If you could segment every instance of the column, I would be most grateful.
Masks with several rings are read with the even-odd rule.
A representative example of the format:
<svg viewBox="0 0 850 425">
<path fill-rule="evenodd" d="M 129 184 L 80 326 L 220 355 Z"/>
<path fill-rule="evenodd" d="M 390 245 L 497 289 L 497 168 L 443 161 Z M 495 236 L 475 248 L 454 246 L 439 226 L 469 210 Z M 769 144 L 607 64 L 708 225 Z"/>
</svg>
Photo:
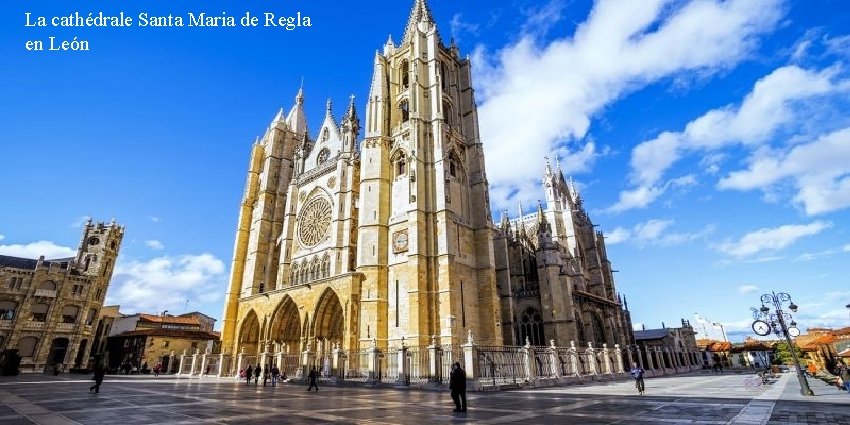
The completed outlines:
<svg viewBox="0 0 850 425">
<path fill-rule="evenodd" d="M 651 347 L 644 345 L 644 349 L 646 358 L 646 368 L 647 370 L 651 370 L 655 369 Z"/>
<path fill-rule="evenodd" d="M 377 347 L 376 340 L 374 337 L 372 341 L 372 346 L 368 350 L 368 368 L 369 366 L 368 379 L 370 381 L 376 381 L 378 378 L 378 373 L 379 361 L 378 357 L 381 351 Z"/>
<path fill-rule="evenodd" d="M 202 356 L 201 359 L 201 368 L 199 372 L 199 375 L 203 377 L 206 371 L 206 368 L 208 364 L 209 360 L 208 361 L 209 354 L 205 352 Z"/>
<path fill-rule="evenodd" d="M 430 380 L 436 382 L 440 382 L 442 379 L 441 373 L 442 369 L 442 365 L 441 350 L 436 341 L 436 336 L 432 336 L 432 344 L 427 347 L 429 352 L 429 358 Z"/>
<path fill-rule="evenodd" d="M 402 338 L 402 344 L 400 348 L 397 353 L 398 375 L 397 384 L 407 386 L 409 385 L 409 373 L 410 375 L 408 356 L 408 348 L 404 345 L 404 341 Z"/>
<path fill-rule="evenodd" d="M 233 371 L 237 379 L 239 378 L 239 372 L 244 369 L 243 368 L 244 360 L 245 348 L 241 347 L 239 354 L 237 356 L 237 366 L 234 371 Z"/>
<path fill-rule="evenodd" d="M 199 353 L 199 349 L 196 349 L 196 351 L 191 357 L 191 367 L 189 371 L 189 372 L 190 377 L 191 375 L 195 374 L 198 359 Z"/>
<path fill-rule="evenodd" d="M 467 343 L 462 345 L 464 353 L 464 357 L 466 368 L 465 370 L 468 384 L 472 382 L 477 383 L 480 373 L 478 370 L 477 353 L 477 349 L 474 344 L 474 340 L 471 328 L 468 332 Z"/>
<path fill-rule="evenodd" d="M 219 365 L 218 370 L 216 376 L 220 378 L 224 375 L 225 365 L 225 355 L 226 354 L 223 353 L 219 354 Z"/>
</svg>

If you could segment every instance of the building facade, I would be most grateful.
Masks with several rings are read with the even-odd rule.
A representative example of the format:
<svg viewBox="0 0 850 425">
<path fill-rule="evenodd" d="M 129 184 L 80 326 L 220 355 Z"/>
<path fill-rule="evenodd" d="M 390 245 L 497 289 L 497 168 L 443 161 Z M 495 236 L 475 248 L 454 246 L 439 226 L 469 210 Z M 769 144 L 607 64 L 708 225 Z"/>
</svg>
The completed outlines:
<svg viewBox="0 0 850 425">
<path fill-rule="evenodd" d="M 201 353 L 211 353 L 219 338 L 219 334 L 213 331 L 215 319 L 199 312 L 192 312 L 178 315 L 161 314 L 157 315 L 141 313 L 130 315 L 121 315 L 114 319 L 106 345 L 109 369 L 121 370 L 124 365 L 127 372 L 154 368 L 157 363 L 161 363 L 163 373 L 179 371 L 178 357 L 184 354 L 195 354 L 199 349 Z"/>
<path fill-rule="evenodd" d="M 546 204 L 539 203 L 536 213 L 524 214 L 520 205 L 518 218 L 509 221 L 507 211 L 503 211 L 501 223 L 496 230 L 493 241 L 498 290 L 500 294 L 504 340 L 506 344 L 522 345 L 528 342 L 533 345 L 547 345 L 551 339 L 562 345 L 572 340 L 585 346 L 588 341 L 599 347 L 603 344 L 633 344 L 631 319 L 625 303 L 615 288 L 611 263 L 608 257 L 602 232 L 598 232 L 583 206 L 583 201 L 574 184 L 568 184 L 559 166 L 554 172 L 547 158 L 543 176 Z"/>
<path fill-rule="evenodd" d="M 113 222 L 93 224 L 90 220 L 84 227 L 81 241 L 75 257 L 47 260 L 43 256 L 36 260 L 0 255 L 0 349 L 16 349 L 22 358 L 21 371 L 41 371 L 55 367 L 61 370 L 86 367 L 95 333 L 93 329 L 100 312 L 112 275 L 125 229 Z"/>
<path fill-rule="evenodd" d="M 248 176 L 238 221 L 230 281 L 225 299 L 221 346 L 225 353 L 257 354 L 266 351 L 327 354 L 336 346 L 346 350 L 436 344 L 459 345 L 473 335 L 476 343 L 485 345 L 558 343 L 583 342 L 630 343 L 628 314 L 620 307 L 602 237 L 584 213 L 575 191 L 570 193 L 562 175 L 549 174 L 545 220 L 524 238 L 511 236 L 522 229 L 494 226 L 491 216 L 483 146 L 480 136 L 469 60 L 462 57 L 456 45 L 444 46 L 425 1 L 416 0 L 399 44 L 389 39 L 374 57 L 374 70 L 362 128 L 352 99 L 338 124 L 329 100 L 322 124 L 315 138 L 309 134 L 301 89 L 287 115 L 281 110 L 252 149 Z M 523 327 L 524 312 L 530 314 L 531 325 Z"/>
</svg>

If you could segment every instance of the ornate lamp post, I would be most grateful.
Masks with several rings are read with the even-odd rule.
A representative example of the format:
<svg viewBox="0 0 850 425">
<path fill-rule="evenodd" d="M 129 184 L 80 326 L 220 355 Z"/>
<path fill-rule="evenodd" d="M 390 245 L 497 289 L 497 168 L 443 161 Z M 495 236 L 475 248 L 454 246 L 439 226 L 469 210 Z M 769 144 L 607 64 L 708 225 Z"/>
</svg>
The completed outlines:
<svg viewBox="0 0 850 425">
<path fill-rule="evenodd" d="M 773 292 L 762 295 L 760 300 L 762 304 L 760 309 L 752 309 L 754 320 L 752 327 L 756 334 L 762 336 L 766 336 L 772 332 L 781 337 L 784 336 L 791 352 L 796 368 L 797 375 L 801 388 L 801 394 L 805 396 L 812 396 L 814 395 L 808 384 L 793 345 L 791 338 L 798 336 L 800 332 L 792 318 L 791 314 L 782 311 L 782 303 L 789 303 L 788 307 L 792 312 L 796 312 L 798 307 L 791 299 L 789 294 L 782 292 L 778 293 Z M 769 305 L 773 305 L 775 312 L 771 313 Z"/>
</svg>

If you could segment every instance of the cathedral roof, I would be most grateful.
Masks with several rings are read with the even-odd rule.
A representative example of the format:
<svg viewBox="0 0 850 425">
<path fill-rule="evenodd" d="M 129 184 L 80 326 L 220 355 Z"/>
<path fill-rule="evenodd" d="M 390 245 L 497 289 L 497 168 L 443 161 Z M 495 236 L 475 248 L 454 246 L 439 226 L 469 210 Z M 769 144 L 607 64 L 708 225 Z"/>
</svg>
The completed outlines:
<svg viewBox="0 0 850 425">
<path fill-rule="evenodd" d="M 38 260 L 17 257 L 0 255 L 0 267 L 4 267 L 21 269 L 25 269 L 34 270 L 36 266 Z"/>
</svg>

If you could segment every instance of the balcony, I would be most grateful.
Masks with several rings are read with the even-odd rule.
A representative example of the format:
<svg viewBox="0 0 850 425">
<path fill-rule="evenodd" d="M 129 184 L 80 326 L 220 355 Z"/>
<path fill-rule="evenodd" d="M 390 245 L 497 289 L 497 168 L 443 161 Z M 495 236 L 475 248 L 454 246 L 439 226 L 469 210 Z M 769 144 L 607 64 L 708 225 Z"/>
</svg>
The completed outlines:
<svg viewBox="0 0 850 425">
<path fill-rule="evenodd" d="M 34 295 L 37 297 L 46 297 L 55 298 L 56 296 L 56 291 L 54 290 L 40 289 L 36 289 Z"/>
<path fill-rule="evenodd" d="M 56 329 L 58 331 L 64 332 L 68 332 L 73 331 L 76 325 L 75 323 L 61 323 L 57 324 Z"/>
<path fill-rule="evenodd" d="M 35 321 L 28 321 L 24 323 L 23 328 L 26 330 L 43 330 L 45 327 L 45 322 Z"/>
</svg>

